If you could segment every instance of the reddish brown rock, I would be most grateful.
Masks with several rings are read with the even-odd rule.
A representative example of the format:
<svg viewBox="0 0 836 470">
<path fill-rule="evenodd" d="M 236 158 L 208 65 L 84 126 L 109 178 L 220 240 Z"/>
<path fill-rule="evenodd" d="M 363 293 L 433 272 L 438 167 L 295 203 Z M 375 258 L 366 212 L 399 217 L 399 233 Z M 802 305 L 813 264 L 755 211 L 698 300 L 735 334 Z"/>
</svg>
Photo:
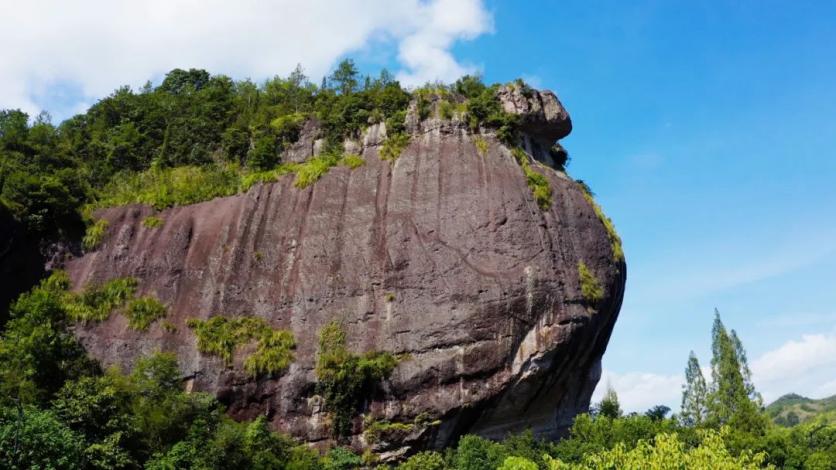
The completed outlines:
<svg viewBox="0 0 836 470">
<path fill-rule="evenodd" d="M 506 431 L 530 428 L 543 435 L 558 435 L 578 412 L 585 411 L 600 373 L 600 361 L 619 310 L 625 281 L 625 265 L 614 259 L 607 233 L 577 184 L 561 172 L 539 165 L 553 189 L 553 205 L 542 211 L 533 198 L 522 170 L 508 149 L 489 134 L 487 155 L 479 155 L 473 136 L 454 123 L 431 120 L 414 127 L 410 145 L 393 164 L 378 159 L 380 138 L 366 138 L 360 150 L 367 163 L 354 170 L 337 166 L 309 188 L 295 189 L 292 174 L 274 184 L 257 185 L 245 194 L 162 211 L 163 226 L 149 229 L 140 222 L 154 210 L 140 205 L 103 210 L 99 215 L 110 222 L 108 237 L 98 250 L 70 262 L 67 268 L 76 286 L 120 276 L 136 276 L 142 293 L 153 293 L 168 305 L 175 332 L 164 331 L 159 322 L 145 332 L 131 331 L 122 315 L 76 331 L 92 355 L 107 363 L 130 367 L 140 356 L 159 350 L 174 352 L 191 389 L 216 393 L 236 418 L 251 418 L 266 414 L 275 427 L 312 443 L 328 439 L 327 419 L 315 394 L 316 332 L 332 318 L 343 321 L 353 351 L 380 350 L 408 354 L 376 396 L 369 398 L 367 415 L 406 423 L 423 414 L 441 423 L 421 425 L 398 442 L 378 443 L 376 449 L 395 455 L 422 446 L 441 446 L 466 431 L 501 437 Z M 186 319 L 216 316 L 254 315 L 293 333 L 298 344 L 293 364 L 279 379 L 249 379 L 239 361 L 232 369 L 196 350 L 196 338 L 185 324 Z M 581 295 L 577 267 L 582 260 L 602 283 L 606 297 L 595 306 L 587 306 Z M 362 418 L 357 417 L 354 444 L 362 445 Z M 551 124 L 565 129 L 569 117 L 564 118 Z M 384 131 L 375 125 L 369 132 L 376 135 Z"/>
</svg>

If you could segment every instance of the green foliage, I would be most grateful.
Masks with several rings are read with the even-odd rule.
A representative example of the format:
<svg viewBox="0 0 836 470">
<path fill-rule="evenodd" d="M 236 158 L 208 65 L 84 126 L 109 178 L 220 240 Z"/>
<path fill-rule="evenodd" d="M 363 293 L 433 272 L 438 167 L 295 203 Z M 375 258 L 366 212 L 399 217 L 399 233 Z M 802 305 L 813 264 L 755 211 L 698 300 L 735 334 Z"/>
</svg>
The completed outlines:
<svg viewBox="0 0 836 470">
<path fill-rule="evenodd" d="M 523 457 L 514 456 L 506 457 L 502 464 L 498 468 L 498 470 L 539 470 L 537 463 Z"/>
<path fill-rule="evenodd" d="M 365 164 L 365 160 L 359 155 L 353 154 L 347 154 L 342 158 L 341 163 L 345 166 L 351 169 L 355 169 Z"/>
<path fill-rule="evenodd" d="M 408 145 L 410 141 L 410 137 L 408 134 L 401 132 L 398 132 L 387 135 L 380 149 L 380 158 L 385 161 L 394 162 Z"/>
<path fill-rule="evenodd" d="M 13 307 L 13 315 L 0 342 L 0 468 L 91 469 L 184 468 L 318 469 L 323 466 L 316 452 L 270 430 L 264 417 L 249 423 L 237 423 L 225 416 L 223 408 L 214 398 L 202 393 L 186 393 L 181 389 L 182 375 L 173 354 L 157 354 L 139 360 L 129 376 L 114 368 L 103 374 L 96 364 L 89 361 L 69 330 L 69 319 L 65 308 L 70 284 L 66 274 L 57 272 L 30 292 L 21 296 Z M 102 285 L 99 290 L 107 292 L 108 288 Z"/>
<path fill-rule="evenodd" d="M 84 443 L 83 439 L 55 417 L 54 413 L 31 407 L 26 407 L 18 410 L 4 409 L 0 414 L 0 464 L 3 468 L 16 469 L 32 468 L 55 469 L 80 469 L 85 468 L 83 463 Z"/>
<path fill-rule="evenodd" d="M 393 422 L 386 420 L 378 420 L 373 418 L 368 414 L 364 420 L 364 435 L 367 441 L 373 444 L 382 441 L 399 442 L 415 431 L 421 429 L 441 424 L 441 421 L 434 421 L 430 419 L 429 415 L 422 413 L 415 417 L 412 422 Z"/>
<path fill-rule="evenodd" d="M 459 440 L 454 461 L 456 470 L 493 470 L 499 467 L 508 455 L 506 450 L 503 445 L 474 435 L 465 435 Z"/>
<path fill-rule="evenodd" d="M 359 356 L 349 351 L 346 346 L 346 335 L 340 324 L 336 320 L 324 325 L 319 334 L 319 349 L 316 367 L 318 393 L 324 397 L 326 410 L 332 413 L 333 423 L 332 431 L 335 437 L 344 437 L 350 434 L 352 422 L 364 400 L 374 389 L 379 382 L 389 377 L 397 364 L 397 359 L 391 353 L 371 351 Z"/>
<path fill-rule="evenodd" d="M 282 176 L 288 174 L 295 174 L 294 186 L 300 189 L 304 189 L 317 181 L 335 166 L 342 165 L 354 170 L 366 163 L 361 156 L 352 154 L 347 155 L 331 154 L 324 154 L 300 163 L 285 163 L 272 170 L 246 174 L 242 176 L 241 187 L 245 191 L 255 184 L 273 182 Z"/>
<path fill-rule="evenodd" d="M 618 444 L 611 449 L 587 455 L 580 464 L 567 464 L 557 459 L 548 458 L 549 468 L 554 470 L 591 469 L 664 469 L 672 468 L 693 469 L 762 469 L 767 455 L 760 453 L 744 452 L 737 456 L 732 455 L 723 442 L 728 430 L 718 432 L 709 430 L 702 433 L 698 446 L 690 449 L 674 434 L 659 434 L 651 441 L 641 440 L 630 450 L 623 444 Z"/>
<path fill-rule="evenodd" d="M 272 170 L 256 172 L 252 172 L 245 174 L 241 177 L 241 191 L 248 191 L 253 185 L 263 183 L 269 183 L 277 181 L 281 176 L 294 173 L 298 169 L 301 164 L 291 163 L 284 163 Z"/>
<path fill-rule="evenodd" d="M 185 205 L 236 194 L 239 190 L 241 176 L 234 165 L 208 165 L 200 167 L 184 166 L 172 168 L 154 169 L 138 173 L 125 173 L 116 175 L 101 192 L 99 198 L 88 209 L 117 206 L 136 203 L 147 204 L 159 210 L 178 205 Z"/>
<path fill-rule="evenodd" d="M 236 349 L 252 342 L 257 342 L 256 350 L 244 360 L 244 368 L 253 376 L 278 374 L 287 368 L 294 358 L 292 351 L 295 347 L 295 341 L 290 331 L 273 329 L 263 319 L 256 317 L 243 317 L 231 318 L 216 316 L 207 320 L 189 319 L 187 324 L 194 332 L 198 340 L 197 347 L 200 352 L 220 357 L 226 366 L 232 366 Z"/>
<path fill-rule="evenodd" d="M 303 163 L 297 165 L 294 186 L 301 189 L 306 188 L 317 181 L 333 167 L 339 164 L 341 160 L 340 155 L 321 155 L 310 159 Z"/>
<path fill-rule="evenodd" d="M 618 262 L 624 261 L 624 254 L 620 237 L 616 231 L 612 220 L 604 214 L 602 209 L 594 199 L 594 195 L 587 184 L 582 181 L 578 181 L 578 183 L 583 192 L 585 198 L 592 207 L 596 215 L 603 225 L 608 235 L 610 241 L 614 259 Z"/>
<path fill-rule="evenodd" d="M 448 468 L 445 463 L 443 456 L 437 452 L 429 451 L 420 452 L 410 457 L 398 466 L 398 470 L 444 470 Z"/>
<path fill-rule="evenodd" d="M 597 405 L 597 414 L 603 417 L 614 419 L 619 417 L 623 414 L 620 405 L 617 395 L 614 389 L 610 387 L 607 391 L 601 402 Z"/>
<path fill-rule="evenodd" d="M 21 403 L 42 403 L 49 400 L 66 381 L 94 371 L 97 367 L 86 358 L 82 347 L 68 330 L 69 322 L 66 299 L 69 280 L 64 272 L 56 272 L 28 293 L 22 295 L 10 308 L 11 317 L 0 341 L 0 405 L 16 402 Z"/>
<path fill-rule="evenodd" d="M 140 331 L 146 331 L 151 324 L 157 320 L 165 317 L 167 310 L 165 306 L 154 297 L 146 296 L 134 299 L 129 302 L 125 312 L 129 322 L 129 326 L 134 329 Z"/>
<path fill-rule="evenodd" d="M 822 417 L 829 418 L 836 423 L 836 395 L 818 400 L 805 397 L 795 394 L 787 394 L 774 401 L 766 407 L 765 411 L 768 417 L 774 421 L 777 425 L 791 427 L 801 423 L 807 422 Z"/>
<path fill-rule="evenodd" d="M 98 247 L 105 237 L 109 223 L 106 219 L 101 219 L 86 228 L 87 230 L 83 238 L 82 243 L 85 249 L 89 251 Z"/>
<path fill-rule="evenodd" d="M 534 198 L 541 210 L 546 210 L 550 208 L 552 203 L 552 191 L 550 186 L 546 177 L 533 168 L 528 155 L 520 147 L 516 147 L 511 150 L 513 155 L 523 170 L 526 177 L 527 184 L 532 192 Z"/>
<path fill-rule="evenodd" d="M 479 154 L 484 157 L 487 155 L 488 149 L 488 143 L 486 139 L 481 136 L 474 136 L 474 144 Z"/>
<path fill-rule="evenodd" d="M 736 343 L 734 332 L 728 333 L 720 318 L 719 313 L 715 311 L 715 318 L 712 330 L 712 385 L 707 397 L 707 419 L 713 426 L 728 425 L 737 430 L 741 430 L 754 434 L 762 434 L 766 426 L 766 419 L 760 412 L 759 407 L 753 399 L 752 392 L 747 385 L 745 375 L 748 367 L 745 363 L 745 355 L 741 354 L 742 346 Z"/>
<path fill-rule="evenodd" d="M 497 97 L 498 85 L 485 86 L 479 77 L 466 76 L 461 78 L 453 85 L 453 89 L 459 94 L 465 97 L 466 119 L 471 130 L 475 132 L 481 127 L 490 127 L 496 129 L 498 140 L 509 146 L 515 146 L 517 142 L 518 115 L 506 113 L 502 107 Z"/>
<path fill-rule="evenodd" d="M 328 451 L 323 460 L 323 468 L 326 470 L 350 470 L 359 468 L 363 464 L 361 457 L 352 452 L 351 450 L 343 447 L 335 447 Z"/>
<path fill-rule="evenodd" d="M 116 278 L 99 285 L 89 285 L 79 294 L 65 294 L 63 298 L 67 315 L 71 320 L 87 322 L 94 321 L 104 321 L 115 311 L 121 308 L 132 299 L 135 293 L 137 284 L 136 280 L 132 278 Z"/>
<path fill-rule="evenodd" d="M 578 273 L 582 296 L 589 306 L 596 306 L 604 297 L 604 290 L 596 276 L 592 273 L 583 261 L 578 261 Z"/>
<path fill-rule="evenodd" d="M 452 119 L 456 111 L 456 107 L 452 102 L 445 100 L 439 101 L 438 110 L 440 119 L 448 120 Z"/>
<path fill-rule="evenodd" d="M 265 333 L 259 340 L 257 348 L 245 361 L 244 366 L 246 371 L 255 377 L 265 375 L 275 375 L 287 369 L 294 358 L 293 351 L 295 347 L 295 341 L 293 335 L 289 331 L 283 330 L 272 330 L 268 333 Z"/>
<path fill-rule="evenodd" d="M 694 426 L 700 426 L 706 418 L 707 414 L 707 397 L 708 389 L 697 358 L 693 351 L 689 355 L 688 363 L 686 369 L 686 382 L 683 386 L 683 394 L 680 418 L 685 425 Z"/>
<path fill-rule="evenodd" d="M 157 228 L 162 226 L 164 222 L 162 218 L 155 216 L 148 216 L 142 220 L 142 225 L 147 228 Z"/>
<path fill-rule="evenodd" d="M 279 162 L 279 147 L 273 135 L 265 134 L 256 139 L 252 147 L 247 154 L 247 165 L 255 171 L 261 171 L 270 169 L 276 166 Z"/>
</svg>

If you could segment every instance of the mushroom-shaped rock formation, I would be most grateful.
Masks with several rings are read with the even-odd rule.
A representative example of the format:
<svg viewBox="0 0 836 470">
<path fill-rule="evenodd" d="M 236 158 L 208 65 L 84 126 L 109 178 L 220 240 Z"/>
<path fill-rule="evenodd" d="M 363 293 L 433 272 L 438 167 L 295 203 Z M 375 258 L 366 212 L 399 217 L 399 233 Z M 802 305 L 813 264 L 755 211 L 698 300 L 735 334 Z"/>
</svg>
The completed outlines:
<svg viewBox="0 0 836 470">
<path fill-rule="evenodd" d="M 571 131 L 570 118 L 553 93 L 508 86 L 497 92 L 505 111 L 519 114 L 522 148 L 527 150 L 525 162 L 488 129 L 474 131 L 456 119 L 418 118 L 413 109 L 407 119 L 408 145 L 392 163 L 379 158 L 386 128 L 375 124 L 353 146 L 366 163 L 355 169 L 336 166 L 314 184 L 300 190 L 288 175 L 273 183 L 255 185 L 245 193 L 158 212 L 137 204 L 101 210 L 97 215 L 109 222 L 107 234 L 99 249 L 68 262 L 67 269 L 76 287 L 126 275 L 138 279 L 139 293 L 155 295 L 168 306 L 167 319 L 142 332 L 130 329 L 124 317 L 117 314 L 98 324 L 79 325 L 75 331 L 91 354 L 105 363 L 129 367 L 141 356 L 159 350 L 175 353 L 189 389 L 215 393 L 236 419 L 266 415 L 274 427 L 306 441 L 326 443 L 333 438 L 333 423 L 317 391 L 318 331 L 335 319 L 343 326 L 350 352 L 387 351 L 400 358 L 390 376 L 367 394 L 354 415 L 347 438 L 357 447 L 369 446 L 386 457 L 449 444 L 465 431 L 498 438 L 510 431 L 531 428 L 540 436 L 558 436 L 578 413 L 586 411 L 600 372 L 600 363 L 622 301 L 626 270 L 614 232 L 581 186 L 561 171 L 537 162 L 553 142 Z M 199 351 L 189 320 L 215 317 L 257 317 L 273 328 L 291 331 L 296 343 L 292 362 L 282 373 L 253 377 L 241 363 L 254 346 L 244 346 L 230 363 Z M 294 161 L 314 155 L 316 125 L 308 125 L 293 150 Z M 541 174 L 550 188 L 550 205 L 539 206 L 528 183 L 530 171 Z M 165 222 L 157 228 L 141 222 L 152 213 Z M 374 422 L 378 424 L 374 440 L 367 432 Z"/>
</svg>

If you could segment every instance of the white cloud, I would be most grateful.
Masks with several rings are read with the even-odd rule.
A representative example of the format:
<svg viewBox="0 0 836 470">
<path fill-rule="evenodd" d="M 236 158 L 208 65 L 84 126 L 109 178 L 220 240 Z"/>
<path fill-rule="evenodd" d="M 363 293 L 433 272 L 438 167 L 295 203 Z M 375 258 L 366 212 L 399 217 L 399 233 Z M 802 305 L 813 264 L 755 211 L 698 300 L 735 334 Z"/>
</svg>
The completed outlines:
<svg viewBox="0 0 836 470">
<path fill-rule="evenodd" d="M 788 341 L 780 346 L 759 356 L 750 363 L 756 389 L 762 394 L 766 405 L 786 393 L 796 393 L 813 398 L 822 398 L 836 394 L 836 351 L 836 330 L 826 333 L 802 335 L 800 339 Z M 642 412 L 657 404 L 667 405 L 675 412 L 679 411 L 684 373 L 671 375 L 637 372 L 622 373 L 604 370 L 600 381 L 593 395 L 593 403 L 601 400 L 608 386 L 612 386 L 618 395 L 622 408 L 627 412 Z M 710 368 L 703 368 L 703 376 L 710 382 Z"/>
<path fill-rule="evenodd" d="M 0 43 L 7 45 L 0 59 L 0 108 L 19 107 L 31 112 L 38 110 L 37 101 L 51 88 L 64 83 L 78 88 L 87 99 L 103 96 L 124 83 L 136 86 L 175 67 L 199 67 L 215 72 L 256 79 L 287 73 L 298 63 L 302 63 L 312 77 L 322 77 L 340 56 L 381 42 L 398 44 L 399 59 L 406 69 L 399 75 L 410 84 L 433 80 L 449 80 L 472 69 L 459 63 L 449 51 L 457 40 L 473 38 L 490 30 L 492 19 L 480 0 L 412 0 L 393 2 L 387 0 L 307 1 L 209 0 L 147 0 L 142 2 L 118 0 L 89 0 L 85 2 L 68 2 L 60 0 L 34 0 L 23 2 L 1 0 L 0 12 L 5 24 L 0 30 Z"/>
<path fill-rule="evenodd" d="M 471 39 L 490 30 L 492 26 L 492 20 L 488 13 L 478 1 L 438 0 L 421 11 L 421 18 L 417 20 L 424 26 L 403 39 L 399 48 L 399 58 L 407 69 L 398 74 L 398 79 L 408 85 L 419 85 L 439 79 L 449 81 L 465 74 L 477 72 L 473 65 L 460 65 L 448 50 L 455 41 L 461 39 Z"/>
<path fill-rule="evenodd" d="M 682 386 L 685 374 L 667 375 L 639 372 L 618 373 L 604 370 L 600 382 L 593 395 L 592 403 L 600 402 L 609 385 L 616 391 L 622 408 L 626 412 L 643 412 L 656 405 L 666 405 L 677 412 L 681 400 Z"/>
<path fill-rule="evenodd" d="M 816 398 L 836 394 L 836 363 L 836 332 L 803 335 L 800 339 L 788 341 L 779 347 L 760 356 L 751 364 L 753 380 L 767 402 L 771 401 L 786 393 L 794 392 Z"/>
</svg>

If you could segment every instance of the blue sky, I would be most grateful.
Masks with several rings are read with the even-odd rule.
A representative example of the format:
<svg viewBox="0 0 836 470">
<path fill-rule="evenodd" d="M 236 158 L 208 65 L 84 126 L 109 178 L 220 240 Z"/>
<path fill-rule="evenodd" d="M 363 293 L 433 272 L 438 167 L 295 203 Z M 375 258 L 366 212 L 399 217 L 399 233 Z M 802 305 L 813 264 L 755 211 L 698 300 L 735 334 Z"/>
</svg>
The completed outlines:
<svg viewBox="0 0 836 470">
<path fill-rule="evenodd" d="M 836 3 L 757 1 L 546 1 L 532 2 L 451 0 L 388 2 L 346 1 L 341 9 L 328 2 L 273 2 L 269 9 L 256 2 L 214 2 L 204 14 L 186 19 L 177 2 L 149 2 L 142 6 L 99 1 L 104 20 L 118 19 L 119 28 L 104 28 L 86 13 L 61 12 L 61 2 L 33 1 L 54 7 L 54 16 L 27 22 L 28 5 L 0 7 L 5 15 L 21 19 L 0 34 L 0 39 L 29 44 L 20 54 L 0 57 L 0 107 L 45 108 L 61 119 L 124 83 L 136 86 L 173 68 L 195 66 L 241 78 L 284 74 L 301 61 L 315 81 L 341 58 L 350 56 L 371 73 L 386 65 L 408 84 L 432 78 L 451 79 L 464 72 L 480 71 L 492 83 L 522 77 L 537 87 L 555 90 L 572 116 L 575 131 L 563 141 L 572 156 L 569 173 L 588 182 L 623 237 L 628 266 L 628 285 L 622 311 L 604 361 L 605 380 L 619 392 L 626 408 L 637 411 L 661 402 L 677 408 L 684 364 L 692 348 L 707 367 L 713 308 L 718 307 L 727 326 L 737 330 L 748 350 L 756 381 L 768 400 L 792 391 L 817 397 L 836 393 L 836 114 Z M 135 8 L 149 8 L 152 14 L 136 15 Z M 64 39 L 42 44 L 52 33 Z"/>
</svg>

